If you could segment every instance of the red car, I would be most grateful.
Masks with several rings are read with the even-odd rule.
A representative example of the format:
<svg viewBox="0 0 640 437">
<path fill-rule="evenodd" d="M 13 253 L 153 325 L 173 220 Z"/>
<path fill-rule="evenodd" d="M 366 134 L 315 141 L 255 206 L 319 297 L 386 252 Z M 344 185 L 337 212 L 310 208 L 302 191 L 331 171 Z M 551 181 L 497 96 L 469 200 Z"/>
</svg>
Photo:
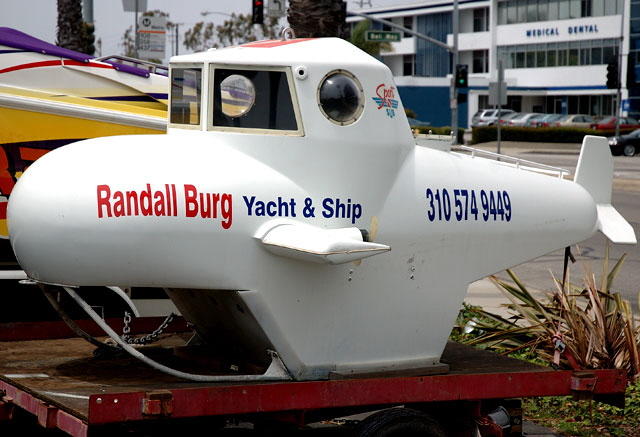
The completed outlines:
<svg viewBox="0 0 640 437">
<path fill-rule="evenodd" d="M 610 116 L 590 125 L 591 129 L 598 130 L 615 130 L 615 121 L 616 117 Z M 634 118 L 626 117 L 620 117 L 620 129 L 631 129 L 640 128 L 640 122 Z"/>
</svg>

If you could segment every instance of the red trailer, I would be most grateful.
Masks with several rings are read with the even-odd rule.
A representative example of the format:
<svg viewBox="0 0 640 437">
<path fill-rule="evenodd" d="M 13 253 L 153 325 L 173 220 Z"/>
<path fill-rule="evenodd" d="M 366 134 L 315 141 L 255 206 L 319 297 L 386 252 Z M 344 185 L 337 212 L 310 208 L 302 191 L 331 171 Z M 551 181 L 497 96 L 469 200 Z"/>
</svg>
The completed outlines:
<svg viewBox="0 0 640 437">
<path fill-rule="evenodd" d="M 339 375 L 329 380 L 305 382 L 202 383 L 185 381 L 153 369 L 131 357 L 94 354 L 96 347 L 79 338 L 52 338 L 67 336 L 68 332 L 55 321 L 38 326 L 47 333 L 47 339 L 37 340 L 32 337 L 38 331 L 15 325 L 1 332 L 4 340 L 0 342 L 0 428 L 21 431 L 36 421 L 42 429 L 57 429 L 74 436 L 115 435 L 126 432 L 130 435 L 166 435 L 187 430 L 192 426 L 221 427 L 242 423 L 252 424 L 255 435 L 263 435 L 268 426 L 280 425 L 299 426 L 376 410 L 357 426 L 338 426 L 336 432 L 372 436 L 383 431 L 406 435 L 408 430 L 429 430 L 426 435 L 471 435 L 478 430 L 484 435 L 521 435 L 521 417 L 518 398 L 544 396 L 569 395 L 600 400 L 620 405 L 624 403 L 626 373 L 622 370 L 599 370 L 576 372 L 539 366 L 453 343 L 448 344 L 441 361 L 449 366 L 447 373 L 429 375 L 408 373 L 368 375 L 353 380 Z M 186 333 L 163 334 L 162 346 L 145 346 L 144 354 L 188 370 L 201 371 L 221 362 L 197 348 L 183 346 Z M 179 319 L 170 326 L 176 332 L 187 328 Z M 138 319 L 133 329 L 145 330 L 144 319 Z M 510 423 L 499 423 L 504 412 L 509 412 Z M 96 328 L 88 321 L 84 328 L 90 332 Z M 110 320 L 116 330 L 121 321 Z"/>
</svg>

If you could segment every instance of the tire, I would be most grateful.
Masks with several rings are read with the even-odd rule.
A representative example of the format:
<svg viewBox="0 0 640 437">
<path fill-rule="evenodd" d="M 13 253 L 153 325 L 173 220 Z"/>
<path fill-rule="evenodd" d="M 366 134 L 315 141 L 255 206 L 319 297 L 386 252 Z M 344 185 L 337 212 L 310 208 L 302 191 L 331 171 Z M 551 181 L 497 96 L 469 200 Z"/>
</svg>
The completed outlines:
<svg viewBox="0 0 640 437">
<path fill-rule="evenodd" d="M 361 422 L 357 435 L 359 437 L 393 437 L 397 436 L 410 437 L 446 437 L 444 430 L 437 422 L 428 415 L 422 412 L 416 410 L 405 408 L 390 408 L 375 413 L 369 416 Z"/>
<path fill-rule="evenodd" d="M 628 144 L 623 146 L 623 151 L 621 152 L 625 155 L 623 156 L 634 156 L 636 153 L 636 148 L 635 146 L 631 144 Z"/>
</svg>

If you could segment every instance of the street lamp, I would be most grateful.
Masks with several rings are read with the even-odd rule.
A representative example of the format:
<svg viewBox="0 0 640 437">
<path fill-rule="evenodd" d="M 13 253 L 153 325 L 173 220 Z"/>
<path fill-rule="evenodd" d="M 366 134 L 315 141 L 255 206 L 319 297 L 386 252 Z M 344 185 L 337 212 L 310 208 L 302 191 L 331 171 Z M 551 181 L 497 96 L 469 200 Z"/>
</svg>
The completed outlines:
<svg viewBox="0 0 640 437">
<path fill-rule="evenodd" d="M 201 11 L 201 16 L 205 16 L 213 14 L 218 14 L 227 16 L 231 17 L 233 15 L 228 13 L 216 11 L 203 11 L 202 13 Z"/>
</svg>

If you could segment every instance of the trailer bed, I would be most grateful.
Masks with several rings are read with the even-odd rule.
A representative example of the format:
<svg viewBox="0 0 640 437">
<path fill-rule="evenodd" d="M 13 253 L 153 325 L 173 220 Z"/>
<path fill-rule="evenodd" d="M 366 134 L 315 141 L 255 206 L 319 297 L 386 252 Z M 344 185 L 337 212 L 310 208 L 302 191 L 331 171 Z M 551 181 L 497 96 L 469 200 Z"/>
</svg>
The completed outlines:
<svg viewBox="0 0 640 437">
<path fill-rule="evenodd" d="M 416 376 L 377 377 L 305 382 L 207 383 L 190 382 L 160 372 L 129 356 L 123 356 L 100 359 L 93 356 L 94 346 L 79 338 L 0 342 L 0 413 L 15 406 L 37 415 L 41 425 L 50 428 L 58 428 L 75 436 L 87 435 L 89 428 L 112 424 L 141 422 L 162 418 L 183 419 L 216 416 L 236 417 L 259 414 L 285 414 L 303 416 L 308 412 L 326 411 L 345 413 L 367 406 L 375 407 L 419 403 L 564 395 L 575 393 L 624 397 L 626 374 L 623 370 L 597 370 L 582 374 L 564 370 L 559 371 L 451 342 L 446 346 L 442 361 L 450 366 L 446 374 Z M 197 361 L 185 360 L 167 353 L 184 340 L 179 335 L 165 337 L 163 347 L 147 348 L 145 353 L 183 370 L 198 373 L 207 373 Z"/>
</svg>

